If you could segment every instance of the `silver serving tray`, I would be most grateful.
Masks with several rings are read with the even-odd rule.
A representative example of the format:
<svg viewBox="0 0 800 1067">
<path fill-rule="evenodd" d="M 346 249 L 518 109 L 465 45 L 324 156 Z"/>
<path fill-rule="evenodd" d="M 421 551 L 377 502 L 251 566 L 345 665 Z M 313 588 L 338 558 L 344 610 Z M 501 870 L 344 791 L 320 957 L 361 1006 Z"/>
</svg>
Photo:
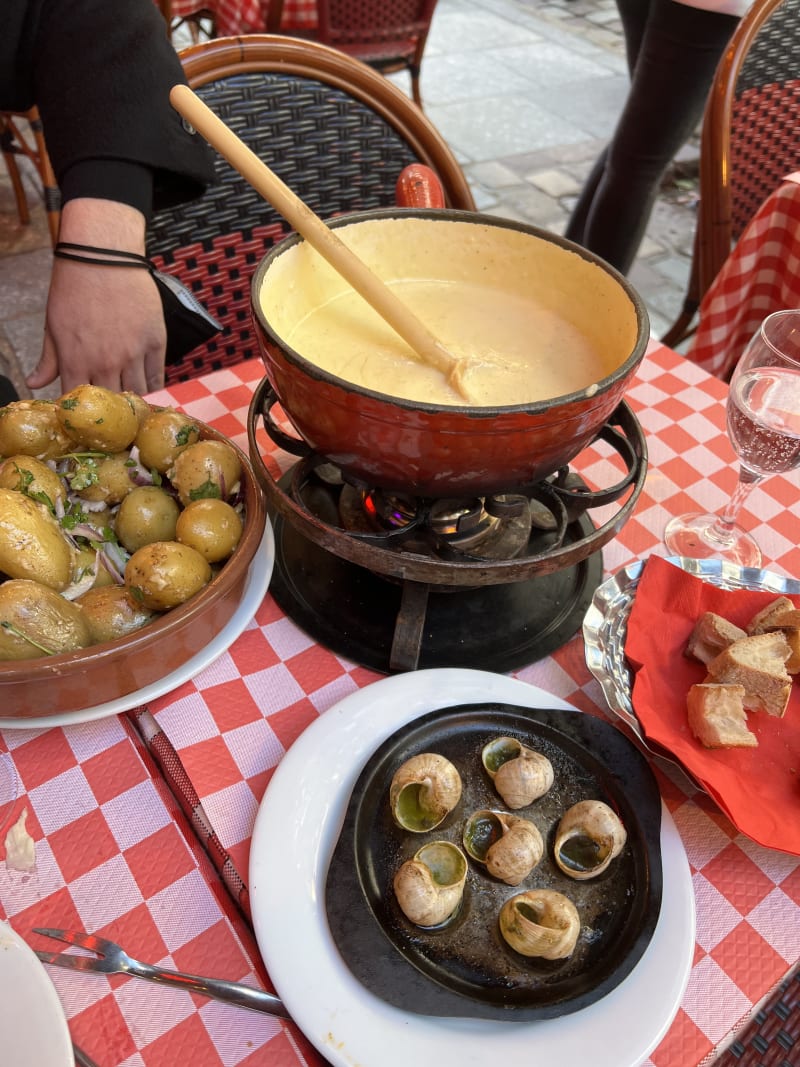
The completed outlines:
<svg viewBox="0 0 800 1067">
<path fill-rule="evenodd" d="M 630 564 L 615 574 L 598 587 L 584 619 L 583 630 L 586 663 L 590 671 L 600 684 L 610 710 L 628 725 L 647 748 L 645 733 L 637 717 L 631 701 L 632 677 L 624 654 L 628 621 L 645 561 L 640 560 Z M 681 557 L 667 557 L 670 562 L 710 584 L 728 590 L 744 589 L 782 594 L 800 594 L 800 582 L 776 573 L 756 568 L 744 568 L 720 559 L 692 559 Z"/>
</svg>

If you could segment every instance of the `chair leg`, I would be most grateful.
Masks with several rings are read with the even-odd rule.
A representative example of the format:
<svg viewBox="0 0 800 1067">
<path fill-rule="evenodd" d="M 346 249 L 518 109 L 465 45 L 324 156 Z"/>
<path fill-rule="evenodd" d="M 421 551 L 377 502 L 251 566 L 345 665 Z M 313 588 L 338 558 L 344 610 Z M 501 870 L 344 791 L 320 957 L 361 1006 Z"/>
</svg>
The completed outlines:
<svg viewBox="0 0 800 1067">
<path fill-rule="evenodd" d="M 699 277 L 700 245 L 700 228 L 698 224 L 695 229 L 692 258 L 690 268 L 690 273 L 686 293 L 681 308 L 677 317 L 661 338 L 662 343 L 669 347 L 673 347 L 697 331 L 697 326 L 694 321 L 700 305 L 703 294 L 700 290 Z"/>
<path fill-rule="evenodd" d="M 36 147 L 36 156 L 35 160 L 42 182 L 44 204 L 47 215 L 51 240 L 53 245 L 57 244 L 60 221 L 61 197 L 56 177 L 52 167 L 45 142 L 42 123 L 37 110 L 33 110 L 28 116 Z"/>
<path fill-rule="evenodd" d="M 171 40 L 179 28 L 185 25 L 188 29 L 192 45 L 198 44 L 204 38 L 210 40 L 216 37 L 217 33 L 213 11 L 203 8 L 190 15 L 174 18 L 169 26 L 169 35 Z"/>
<path fill-rule="evenodd" d="M 32 145 L 15 123 L 11 112 L 0 117 L 3 153 L 14 190 L 20 221 L 29 225 L 30 217 L 27 200 L 16 157 L 20 155 L 26 155 L 36 167 L 42 183 L 43 196 L 52 244 L 56 244 L 60 219 L 60 193 L 45 145 L 41 120 L 37 108 L 21 114 L 28 122 L 33 140 Z"/>
<path fill-rule="evenodd" d="M 409 68 L 411 82 L 412 98 L 419 107 L 422 108 L 422 104 L 420 84 L 420 77 L 421 71 L 419 65 L 411 64 Z"/>
<path fill-rule="evenodd" d="M 27 199 L 22 182 L 16 158 L 13 153 L 3 150 L 3 155 L 14 192 L 18 215 L 22 225 L 28 225 L 30 222 L 30 214 L 28 208 Z"/>
<path fill-rule="evenodd" d="M 695 332 L 697 326 L 692 324 L 699 306 L 695 301 L 687 300 L 678 316 L 667 332 L 661 338 L 661 343 L 669 347 L 673 348 Z"/>
</svg>

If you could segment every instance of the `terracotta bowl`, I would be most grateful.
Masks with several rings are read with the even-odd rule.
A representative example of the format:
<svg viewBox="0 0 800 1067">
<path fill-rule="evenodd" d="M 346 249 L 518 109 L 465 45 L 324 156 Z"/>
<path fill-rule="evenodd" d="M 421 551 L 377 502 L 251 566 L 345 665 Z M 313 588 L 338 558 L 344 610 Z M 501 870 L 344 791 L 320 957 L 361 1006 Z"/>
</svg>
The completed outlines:
<svg viewBox="0 0 800 1067">
<path fill-rule="evenodd" d="M 331 460 L 351 476 L 382 488 L 420 496 L 449 497 L 511 490 L 538 482 L 575 457 L 591 441 L 618 405 L 648 345 L 650 324 L 643 302 L 626 280 L 601 259 L 556 235 L 511 221 L 473 213 L 444 210 L 392 209 L 339 217 L 329 224 L 383 280 L 400 283 L 432 280 L 457 286 L 485 303 L 485 314 L 491 322 L 493 293 L 529 302 L 531 293 L 564 329 L 555 328 L 556 350 L 551 360 L 577 363 L 578 339 L 589 342 L 597 357 L 598 376 L 555 398 L 504 406 L 467 406 L 405 399 L 352 383 L 321 367 L 313 351 L 297 352 L 285 339 L 318 308 L 334 301 L 350 287 L 304 242 L 295 235 L 280 243 L 260 264 L 252 282 L 252 313 L 268 378 L 284 410 L 305 443 Z M 355 328 L 364 333 L 362 318 Z"/>
<path fill-rule="evenodd" d="M 242 598 L 249 572 L 264 533 L 266 519 L 265 502 L 248 457 L 224 435 L 201 423 L 201 439 L 222 440 L 236 448 L 241 463 L 245 514 L 243 533 L 235 552 L 212 580 L 199 594 L 127 637 L 95 645 L 81 651 L 16 662 L 0 661 L 0 717 L 30 720 L 33 726 L 38 717 L 66 714 L 120 699 L 164 678 L 202 651 L 234 615 Z"/>
</svg>

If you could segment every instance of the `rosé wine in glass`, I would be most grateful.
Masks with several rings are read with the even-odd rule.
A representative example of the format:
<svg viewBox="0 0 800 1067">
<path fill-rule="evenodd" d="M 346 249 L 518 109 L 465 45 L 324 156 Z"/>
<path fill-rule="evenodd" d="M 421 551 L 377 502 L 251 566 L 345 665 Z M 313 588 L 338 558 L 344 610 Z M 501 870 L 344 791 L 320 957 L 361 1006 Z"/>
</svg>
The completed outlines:
<svg viewBox="0 0 800 1067">
<path fill-rule="evenodd" d="M 775 367 L 761 367 L 740 375 L 731 386 L 727 412 L 728 433 L 742 462 L 752 470 L 764 476 L 776 473 L 785 473 L 800 465 L 800 370 L 786 369 Z"/>
<path fill-rule="evenodd" d="M 676 517 L 667 524 L 664 537 L 666 546 L 672 553 L 691 558 L 723 557 L 743 566 L 761 566 L 761 552 L 753 537 L 739 526 L 736 520 L 742 505 L 754 486 L 770 475 L 788 472 L 800 466 L 800 310 L 785 310 L 768 315 L 745 349 L 733 373 L 727 405 L 727 432 L 740 460 L 738 483 L 730 501 L 719 515 L 693 514 Z"/>
</svg>

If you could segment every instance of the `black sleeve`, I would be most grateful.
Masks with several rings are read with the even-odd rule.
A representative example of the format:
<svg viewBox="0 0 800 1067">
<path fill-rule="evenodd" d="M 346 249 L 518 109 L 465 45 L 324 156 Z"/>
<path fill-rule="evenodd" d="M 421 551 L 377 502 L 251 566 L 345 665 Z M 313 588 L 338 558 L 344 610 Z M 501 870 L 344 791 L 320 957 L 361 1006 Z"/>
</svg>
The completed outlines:
<svg viewBox="0 0 800 1067">
<path fill-rule="evenodd" d="M 31 91 L 41 113 L 48 150 L 65 199 L 81 196 L 98 196 L 133 204 L 148 213 L 150 205 L 156 210 L 199 196 L 213 177 L 210 149 L 196 133 L 189 133 L 167 98 L 173 85 L 186 82 L 176 52 L 167 37 L 163 19 L 153 0 L 31 0 L 25 37 L 19 50 L 32 66 Z"/>
</svg>

